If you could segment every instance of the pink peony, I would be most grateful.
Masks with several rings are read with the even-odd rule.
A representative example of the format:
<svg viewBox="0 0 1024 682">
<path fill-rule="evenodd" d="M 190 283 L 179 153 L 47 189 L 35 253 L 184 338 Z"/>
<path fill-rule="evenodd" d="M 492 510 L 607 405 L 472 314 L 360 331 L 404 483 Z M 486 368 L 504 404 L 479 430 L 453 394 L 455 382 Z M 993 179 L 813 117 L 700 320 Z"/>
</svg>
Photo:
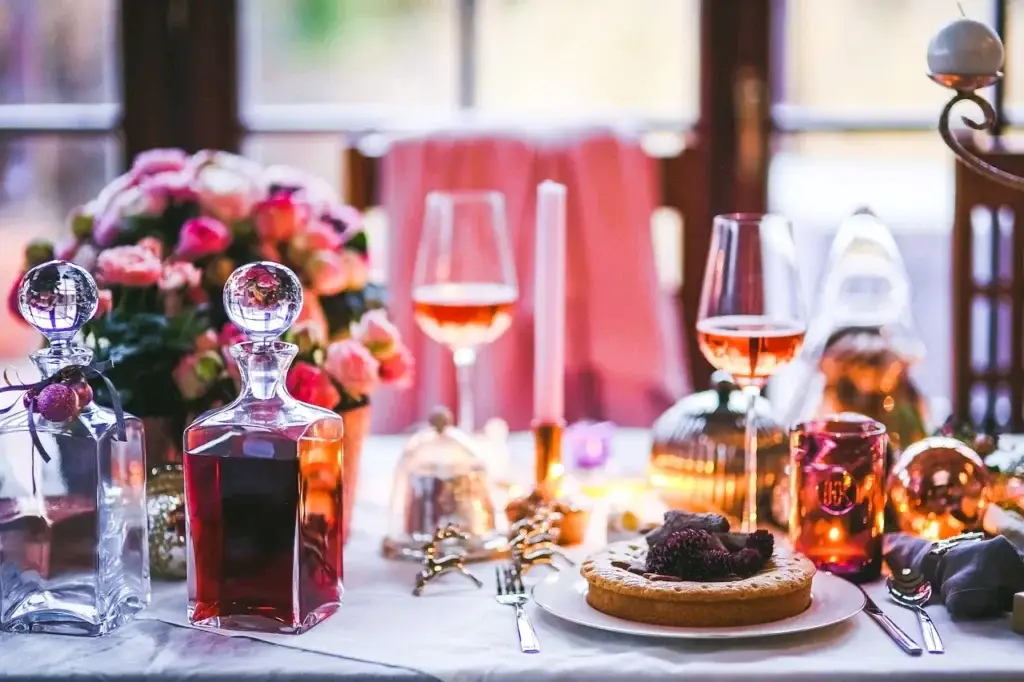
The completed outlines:
<svg viewBox="0 0 1024 682">
<path fill-rule="evenodd" d="M 179 241 L 176 253 L 179 257 L 192 260 L 223 252 L 230 245 L 232 237 L 229 229 L 220 221 L 212 218 L 201 217 L 188 220 L 183 225 L 179 234 Z"/>
<path fill-rule="evenodd" d="M 350 281 L 341 254 L 330 251 L 316 251 L 309 259 L 306 264 L 306 270 L 315 293 L 321 295 L 334 295 L 346 290 Z"/>
<path fill-rule="evenodd" d="M 334 409 L 342 399 L 327 373 L 314 365 L 304 362 L 298 362 L 292 367 L 287 376 L 286 385 L 288 392 L 298 400 L 328 409 Z"/>
<path fill-rule="evenodd" d="M 292 195 L 280 193 L 256 204 L 254 212 L 255 229 L 261 240 L 266 242 L 277 243 L 290 240 L 308 223 L 310 214 L 309 206 L 294 199 Z"/>
<path fill-rule="evenodd" d="M 163 259 L 164 255 L 164 245 L 159 239 L 152 237 L 143 237 L 136 245 L 152 253 L 157 259 Z"/>
<path fill-rule="evenodd" d="M 347 339 L 330 344 L 327 348 L 324 368 L 343 388 L 346 392 L 354 396 L 368 395 L 375 389 L 379 381 L 380 364 L 364 345 L 352 339 Z"/>
<path fill-rule="evenodd" d="M 137 155 L 132 166 L 132 172 L 141 176 L 170 171 L 179 171 L 184 169 L 189 159 L 188 154 L 181 149 L 167 148 L 158 148 L 145 151 Z"/>
<path fill-rule="evenodd" d="M 119 196 L 137 185 L 139 181 L 139 177 L 133 172 L 129 172 L 116 178 L 105 186 L 94 200 L 90 202 L 85 209 L 85 213 L 97 217 L 107 213 L 109 208 L 117 201 Z"/>
<path fill-rule="evenodd" d="M 98 257 L 98 253 L 95 247 L 87 243 L 83 243 L 79 247 L 72 258 L 72 262 L 89 271 L 93 271 L 96 265 Z"/>
<path fill-rule="evenodd" d="M 397 350 L 400 342 L 400 334 L 397 328 L 388 318 L 385 309 L 375 309 L 365 313 L 354 327 L 353 332 L 353 337 L 369 349 L 374 356 L 382 359 L 388 357 Z"/>
<path fill-rule="evenodd" d="M 140 182 L 140 191 L 150 205 L 165 207 L 168 201 L 183 202 L 196 200 L 197 194 L 193 186 L 193 179 L 189 172 L 183 170 L 162 172 L 143 178 Z M 162 207 L 159 211 L 147 211 L 148 214 L 157 215 L 163 211 Z"/>
<path fill-rule="evenodd" d="M 112 213 L 105 213 L 97 218 L 93 230 L 93 239 L 97 245 L 104 248 L 111 246 L 116 242 L 121 230 L 120 216 Z"/>
<path fill-rule="evenodd" d="M 412 382 L 415 362 L 410 350 L 403 345 L 398 345 L 395 351 L 381 361 L 380 370 L 380 377 L 382 381 L 400 388 L 408 388 Z"/>
<path fill-rule="evenodd" d="M 93 318 L 96 319 L 102 318 L 111 312 L 113 308 L 113 293 L 108 289 L 98 289 L 98 306 Z"/>
<path fill-rule="evenodd" d="M 230 347 L 243 342 L 247 341 L 247 337 L 237 326 L 230 322 L 228 322 L 223 325 L 219 335 L 219 344 L 224 347 Z"/>
<path fill-rule="evenodd" d="M 334 225 L 339 232 L 342 232 L 346 241 L 362 231 L 363 223 L 363 218 L 360 212 L 352 206 L 346 205 L 335 205 L 330 207 L 329 211 L 323 216 L 323 220 Z"/>
<path fill-rule="evenodd" d="M 161 262 L 150 252 L 138 246 L 122 246 L 109 249 L 100 253 L 97 262 L 97 278 L 105 285 L 118 285 L 130 287 L 146 287 L 154 285 L 160 280 L 162 269 Z"/>
<path fill-rule="evenodd" d="M 182 261 L 177 261 L 164 264 L 162 275 L 158 285 L 161 290 L 167 292 L 179 291 L 183 289 L 191 289 L 199 286 L 202 278 L 202 272 L 191 263 Z"/>
<path fill-rule="evenodd" d="M 196 154 L 189 164 L 194 174 L 193 185 L 199 202 L 205 213 L 230 224 L 248 217 L 259 196 L 259 165 L 242 157 L 224 152 L 203 151 Z"/>
<path fill-rule="evenodd" d="M 314 215 L 318 215 L 338 202 L 337 194 L 330 184 L 322 179 L 304 171 L 293 167 L 282 165 L 274 165 L 261 170 L 261 183 L 265 193 L 271 195 L 281 192 L 285 192 L 294 195 L 295 199 L 312 207 Z"/>
<path fill-rule="evenodd" d="M 292 244 L 299 252 L 313 252 L 322 250 L 329 251 L 338 251 L 342 245 L 342 237 L 332 225 L 322 222 L 310 222 L 305 230 L 300 232 L 293 240 Z"/>
<path fill-rule="evenodd" d="M 73 237 L 67 237 L 58 241 L 54 248 L 54 260 L 70 261 L 73 259 L 78 248 L 78 241 Z"/>
</svg>

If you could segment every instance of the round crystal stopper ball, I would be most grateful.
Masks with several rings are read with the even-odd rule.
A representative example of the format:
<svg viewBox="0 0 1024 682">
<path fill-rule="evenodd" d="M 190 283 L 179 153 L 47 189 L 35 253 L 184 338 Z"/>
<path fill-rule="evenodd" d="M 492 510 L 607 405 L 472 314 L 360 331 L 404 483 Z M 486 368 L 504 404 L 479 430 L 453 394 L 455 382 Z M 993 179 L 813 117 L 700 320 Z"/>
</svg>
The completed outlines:
<svg viewBox="0 0 1024 682">
<path fill-rule="evenodd" d="M 228 318 L 257 345 L 265 345 L 275 340 L 291 327 L 298 317 L 303 305 L 303 295 L 300 281 L 290 269 L 280 264 L 269 262 L 257 262 L 237 268 L 225 283 L 223 294 L 223 301 Z"/>
<path fill-rule="evenodd" d="M 24 276 L 18 291 L 18 307 L 22 317 L 48 339 L 53 347 L 66 346 L 75 336 L 83 325 L 93 317 L 98 307 L 98 290 L 94 279 L 86 270 L 72 263 L 61 261 L 51 261 L 32 268 Z"/>
</svg>

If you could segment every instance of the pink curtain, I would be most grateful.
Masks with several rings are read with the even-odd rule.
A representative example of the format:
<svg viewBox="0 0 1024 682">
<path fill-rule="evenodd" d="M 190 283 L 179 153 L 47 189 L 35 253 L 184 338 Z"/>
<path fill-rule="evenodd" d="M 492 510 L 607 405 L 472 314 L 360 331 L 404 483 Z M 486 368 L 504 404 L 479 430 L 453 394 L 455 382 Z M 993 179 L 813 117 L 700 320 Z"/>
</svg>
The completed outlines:
<svg viewBox="0 0 1024 682">
<path fill-rule="evenodd" d="M 411 281 L 422 224 L 426 194 L 433 190 L 495 189 L 504 192 L 520 294 L 512 329 L 480 354 L 475 375 L 477 426 L 490 417 L 502 417 L 514 429 L 528 428 L 532 414 L 535 202 L 537 184 L 548 178 L 567 185 L 567 279 L 566 420 L 607 419 L 622 425 L 649 427 L 656 416 L 689 388 L 675 307 L 657 282 L 650 224 L 656 201 L 656 167 L 635 140 L 610 131 L 589 131 L 566 135 L 537 137 L 526 134 L 461 133 L 397 140 L 389 149 L 382 167 L 382 203 L 388 219 L 390 312 L 418 360 L 416 384 L 406 392 L 386 392 L 374 398 L 374 418 L 377 431 L 396 432 L 423 420 L 435 405 L 456 406 L 454 370 L 450 352 L 427 338 L 417 327 L 412 316 Z"/>
</svg>

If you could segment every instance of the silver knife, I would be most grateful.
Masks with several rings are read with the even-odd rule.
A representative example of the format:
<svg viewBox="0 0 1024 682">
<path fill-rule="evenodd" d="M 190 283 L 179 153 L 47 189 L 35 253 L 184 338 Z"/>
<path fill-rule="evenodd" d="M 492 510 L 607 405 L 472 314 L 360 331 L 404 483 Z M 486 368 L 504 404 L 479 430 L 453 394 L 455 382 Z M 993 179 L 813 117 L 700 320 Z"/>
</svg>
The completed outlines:
<svg viewBox="0 0 1024 682">
<path fill-rule="evenodd" d="M 865 611 L 907 654 L 914 656 L 921 656 L 924 650 L 906 633 L 887 616 L 882 611 L 862 587 L 858 585 L 866 600 Z"/>
</svg>

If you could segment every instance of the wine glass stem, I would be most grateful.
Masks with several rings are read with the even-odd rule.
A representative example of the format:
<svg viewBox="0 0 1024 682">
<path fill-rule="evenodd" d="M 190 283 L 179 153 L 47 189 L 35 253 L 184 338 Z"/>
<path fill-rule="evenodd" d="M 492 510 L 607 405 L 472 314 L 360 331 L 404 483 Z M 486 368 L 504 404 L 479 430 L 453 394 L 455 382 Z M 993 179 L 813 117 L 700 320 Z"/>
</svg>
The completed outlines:
<svg viewBox="0 0 1024 682">
<path fill-rule="evenodd" d="M 474 416 L 473 412 L 474 404 L 472 386 L 473 369 L 476 361 L 477 354 L 475 349 L 469 348 L 459 348 L 454 350 L 453 356 L 456 370 L 458 401 L 457 427 L 465 433 L 473 434 L 474 426 Z"/>
<path fill-rule="evenodd" d="M 747 489 L 744 504 L 744 511 L 741 526 L 741 532 L 751 533 L 757 530 L 757 505 L 758 483 L 756 406 L 760 391 L 758 385 L 745 386 L 743 392 L 748 401 L 745 422 L 745 474 Z"/>
</svg>

